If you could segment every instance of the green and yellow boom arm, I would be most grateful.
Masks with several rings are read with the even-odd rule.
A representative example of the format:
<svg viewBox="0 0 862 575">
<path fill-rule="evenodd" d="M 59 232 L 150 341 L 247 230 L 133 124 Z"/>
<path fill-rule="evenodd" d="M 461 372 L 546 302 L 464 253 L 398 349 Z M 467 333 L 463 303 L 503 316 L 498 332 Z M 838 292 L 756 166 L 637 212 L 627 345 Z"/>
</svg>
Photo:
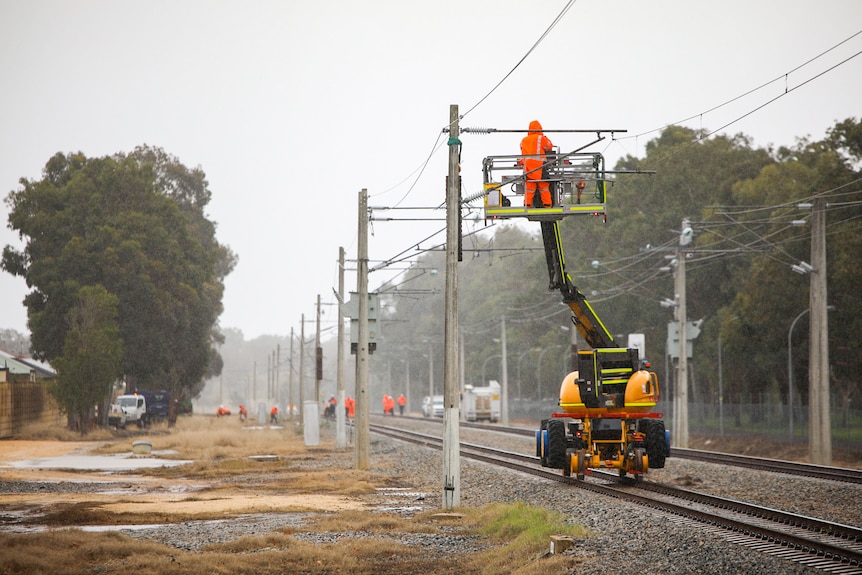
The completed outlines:
<svg viewBox="0 0 862 575">
<path fill-rule="evenodd" d="M 609 348 L 618 347 L 613 338 L 599 318 L 585 297 L 573 283 L 571 277 L 566 273 L 564 254 L 558 225 L 558 221 L 542 221 L 541 228 L 549 276 L 549 290 L 559 289 L 562 293 L 564 302 L 569 306 L 574 315 L 574 322 L 580 334 L 591 348 Z"/>
</svg>

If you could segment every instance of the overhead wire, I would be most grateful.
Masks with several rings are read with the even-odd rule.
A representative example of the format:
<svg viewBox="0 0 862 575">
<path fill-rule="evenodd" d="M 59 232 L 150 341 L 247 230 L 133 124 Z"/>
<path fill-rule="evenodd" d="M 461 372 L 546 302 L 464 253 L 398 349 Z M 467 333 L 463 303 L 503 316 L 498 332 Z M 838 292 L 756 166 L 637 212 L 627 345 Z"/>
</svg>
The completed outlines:
<svg viewBox="0 0 862 575">
<path fill-rule="evenodd" d="M 854 59 L 862 54 L 861 50 L 794 86 L 789 88 L 785 84 L 785 91 L 717 128 L 708 132 L 701 131 L 693 140 L 662 156 L 658 157 L 653 160 L 656 165 L 663 163 L 689 147 L 702 141 L 770 105 L 787 95 L 817 79 Z M 626 138 L 634 138 L 673 126 L 692 119 L 700 117 L 764 87 L 782 78 L 786 79 L 789 74 L 796 71 L 859 35 L 862 34 L 862 30 L 856 33 L 815 57 L 798 66 L 792 70 L 783 74 L 777 78 L 726 102 L 674 124 L 668 124 L 661 128 L 657 128 L 637 135 L 617 138 L 619 140 Z"/>
<path fill-rule="evenodd" d="M 487 93 L 478 101 L 464 113 L 459 117 L 463 119 L 480 105 L 498 89 L 521 65 L 530 55 L 547 37 L 550 33 L 562 19 L 575 3 L 576 0 L 568 0 L 566 4 L 561 11 L 543 33 L 508 73 Z"/>
<path fill-rule="evenodd" d="M 769 105 L 788 94 L 830 72 L 860 55 L 860 51 L 791 88 L 786 87 L 784 92 L 718 128 L 700 136 L 688 145 L 699 142 Z M 786 80 L 788 76 L 820 58 L 861 34 L 861 30 L 778 77 L 729 100 L 677 123 L 682 123 L 715 111 L 778 81 L 783 78 Z M 464 118 L 480 105 L 501 86 L 541 43 L 561 20 L 574 4 L 576 0 L 570 0 L 544 32 L 525 54 L 505 76 L 487 93 L 464 113 L 459 118 Z M 431 152 L 418 169 L 419 173 L 410 188 L 395 205 L 400 205 L 409 195 L 415 187 L 432 157 L 441 146 L 442 135 L 438 134 Z M 639 137 L 677 124 L 667 124 L 667 125 L 635 135 L 614 139 L 619 140 Z M 394 258 L 390 258 L 387 262 L 396 263 L 403 260 L 394 259 L 408 251 L 404 250 Z M 676 153 L 658 159 L 658 161 L 664 161 Z M 424 240 L 443 232 L 439 230 Z M 637 264 L 637 259 L 630 264 L 623 269 Z M 778 206 L 771 206 L 770 209 L 775 210 Z M 769 243 L 765 238 L 761 237 L 762 241 Z M 787 207 L 797 202 L 789 202 Z M 789 256 L 785 251 L 783 255 Z M 746 212 L 735 212 L 739 214 Z"/>
<path fill-rule="evenodd" d="M 715 111 L 762 89 L 770 85 L 783 79 L 786 81 L 788 76 L 822 57 L 858 36 L 862 33 L 862 29 L 852 35 L 801 64 L 769 81 L 765 82 L 760 85 L 711 108 L 679 121 L 633 135 L 617 138 L 617 140 L 622 140 L 641 137 L 670 127 L 679 125 L 697 118 L 701 118 L 705 115 Z"/>
<path fill-rule="evenodd" d="M 508 73 L 503 76 L 489 91 L 464 113 L 459 116 L 459 120 L 465 117 L 479 106 L 499 88 L 521 65 L 530 55 L 546 38 L 571 8 L 575 4 L 576 0 L 568 0 L 563 8 L 560 12 L 542 34 L 512 68 Z M 413 183 L 401 199 L 393 205 L 399 206 L 413 190 L 421 177 L 431 158 L 439 150 L 442 145 L 442 134 L 447 131 L 445 129 L 437 134 L 432 150 L 422 163 L 413 172 L 398 183 L 386 190 L 375 195 L 383 195 L 403 184 L 411 175 L 419 171 L 419 173 Z M 451 122 L 446 128 L 452 128 Z"/>
<path fill-rule="evenodd" d="M 568 0 L 563 8 L 541 35 L 508 73 L 487 93 L 464 113 L 459 116 L 459 120 L 465 117 L 479 106 L 505 82 L 521 65 L 538 46 L 542 43 L 575 3 L 577 0 Z M 422 176 L 433 155 L 443 146 L 442 130 L 437 136 L 431 151 L 418 168 L 411 173 L 419 172 L 410 187 L 400 199 L 393 206 L 398 207 L 412 192 Z M 397 187 L 411 176 L 407 176 L 399 183 L 378 195 L 388 192 Z M 430 237 L 442 233 L 438 231 Z M 451 124 L 447 127 L 451 128 Z"/>
</svg>

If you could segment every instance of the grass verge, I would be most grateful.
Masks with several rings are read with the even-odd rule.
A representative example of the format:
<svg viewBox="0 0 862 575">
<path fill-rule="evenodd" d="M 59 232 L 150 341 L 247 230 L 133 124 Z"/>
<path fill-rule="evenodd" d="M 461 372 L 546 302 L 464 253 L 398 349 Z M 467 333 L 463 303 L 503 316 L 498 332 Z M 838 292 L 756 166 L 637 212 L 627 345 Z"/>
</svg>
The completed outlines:
<svg viewBox="0 0 862 575">
<path fill-rule="evenodd" d="M 274 532 L 259 536 L 242 537 L 229 542 L 211 545 L 200 552 L 194 553 L 112 532 L 93 533 L 72 529 L 59 529 L 37 534 L 0 534 L 0 573 L 15 575 L 54 573 L 58 575 L 75 575 L 87 573 L 134 573 L 138 575 L 222 573 L 267 575 L 284 573 L 381 575 L 426 574 L 448 572 L 483 575 L 541 575 L 571 571 L 574 559 L 564 555 L 547 556 L 549 535 L 564 534 L 579 538 L 590 536 L 583 528 L 567 523 L 560 514 L 519 503 L 493 505 L 479 509 L 462 509 L 464 519 L 437 521 L 429 511 L 410 519 L 391 514 L 349 511 L 322 515 L 301 529 L 291 532 Z M 403 534 L 471 537 L 485 550 L 459 553 L 443 552 L 432 546 L 404 544 L 411 539 Z M 330 543 L 312 543 L 293 536 L 299 533 L 331 534 Z"/>
</svg>

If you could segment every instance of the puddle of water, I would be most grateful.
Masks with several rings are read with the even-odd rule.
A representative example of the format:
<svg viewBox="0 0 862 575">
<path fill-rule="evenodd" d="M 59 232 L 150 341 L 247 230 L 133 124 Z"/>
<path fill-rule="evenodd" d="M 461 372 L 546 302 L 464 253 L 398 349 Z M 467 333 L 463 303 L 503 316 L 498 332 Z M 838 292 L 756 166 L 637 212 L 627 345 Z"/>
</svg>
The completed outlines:
<svg viewBox="0 0 862 575">
<path fill-rule="evenodd" d="M 427 494 L 423 492 L 411 491 L 410 488 L 377 488 L 376 490 L 382 495 L 389 497 L 395 497 L 412 498 L 417 500 L 426 498 Z"/>
<path fill-rule="evenodd" d="M 104 532 L 124 530 L 131 530 L 135 531 L 152 529 L 156 529 L 165 525 L 163 524 L 143 524 L 141 525 L 120 525 L 98 526 L 81 526 L 75 528 L 82 531 L 91 532 Z"/>
<path fill-rule="evenodd" d="M 427 497 L 427 493 L 415 491 L 408 488 L 376 488 L 377 493 L 388 500 L 395 499 L 399 501 L 409 499 L 411 502 L 416 501 L 424 501 Z M 412 513 L 425 510 L 425 506 L 421 504 L 390 504 L 377 507 L 375 509 L 382 512 L 399 513 Z"/>
<path fill-rule="evenodd" d="M 422 506 L 399 506 L 395 507 L 378 507 L 374 509 L 382 512 L 393 513 L 414 512 L 423 511 L 425 508 Z"/>
<path fill-rule="evenodd" d="M 132 454 L 122 454 L 114 456 L 71 455 L 31 459 L 12 462 L 8 466 L 19 469 L 67 469 L 87 471 L 120 471 L 144 468 L 171 467 L 191 463 L 191 460 L 169 460 L 152 457 L 132 456 Z"/>
</svg>

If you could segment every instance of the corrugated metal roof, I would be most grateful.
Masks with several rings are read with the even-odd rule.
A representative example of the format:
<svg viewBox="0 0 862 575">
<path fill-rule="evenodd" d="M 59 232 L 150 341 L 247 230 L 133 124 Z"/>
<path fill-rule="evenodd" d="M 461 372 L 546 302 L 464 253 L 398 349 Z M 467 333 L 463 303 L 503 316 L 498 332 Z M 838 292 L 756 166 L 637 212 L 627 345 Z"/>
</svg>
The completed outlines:
<svg viewBox="0 0 862 575">
<path fill-rule="evenodd" d="M 56 377 L 56 372 L 49 364 L 30 358 L 17 356 L 0 349 L 0 367 L 7 367 L 12 374 L 28 374 L 35 369 L 37 378 Z"/>
</svg>

